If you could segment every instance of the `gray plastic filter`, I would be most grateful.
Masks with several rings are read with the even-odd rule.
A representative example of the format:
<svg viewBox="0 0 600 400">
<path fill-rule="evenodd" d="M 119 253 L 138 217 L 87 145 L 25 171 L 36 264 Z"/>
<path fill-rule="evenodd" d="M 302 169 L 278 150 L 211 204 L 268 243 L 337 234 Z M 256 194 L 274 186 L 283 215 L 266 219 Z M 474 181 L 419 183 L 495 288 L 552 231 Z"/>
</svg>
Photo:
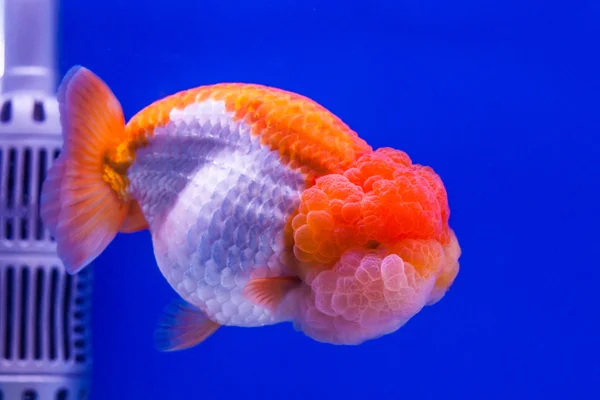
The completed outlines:
<svg viewBox="0 0 600 400">
<path fill-rule="evenodd" d="M 39 215 L 39 195 L 46 172 L 58 155 L 62 144 L 58 107 L 55 95 L 56 81 L 55 54 L 57 4 L 52 0 L 4 0 L 4 17 L 5 69 L 0 97 L 0 400 L 86 400 L 89 391 L 90 355 L 90 321 L 91 273 L 89 268 L 74 276 L 67 274 L 56 254 L 55 242 L 43 225 Z"/>
</svg>

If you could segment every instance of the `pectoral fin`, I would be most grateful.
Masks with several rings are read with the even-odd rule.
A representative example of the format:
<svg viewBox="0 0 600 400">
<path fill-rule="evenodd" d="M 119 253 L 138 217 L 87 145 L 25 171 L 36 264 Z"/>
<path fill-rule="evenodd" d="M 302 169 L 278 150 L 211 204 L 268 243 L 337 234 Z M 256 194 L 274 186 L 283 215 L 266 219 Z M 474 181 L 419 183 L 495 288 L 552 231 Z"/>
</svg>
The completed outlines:
<svg viewBox="0 0 600 400">
<path fill-rule="evenodd" d="M 276 310 L 290 290 L 298 286 L 302 282 L 296 277 L 273 277 L 271 278 L 257 278 L 249 281 L 244 288 L 244 295 L 256 304 L 265 307 L 272 311 Z"/>
</svg>

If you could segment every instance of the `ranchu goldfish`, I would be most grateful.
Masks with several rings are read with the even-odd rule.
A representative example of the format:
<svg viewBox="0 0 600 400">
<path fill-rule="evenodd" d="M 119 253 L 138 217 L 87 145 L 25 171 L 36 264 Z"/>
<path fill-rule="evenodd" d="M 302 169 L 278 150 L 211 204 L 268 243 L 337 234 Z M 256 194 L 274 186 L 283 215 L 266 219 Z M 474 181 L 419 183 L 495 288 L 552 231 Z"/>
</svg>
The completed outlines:
<svg viewBox="0 0 600 400">
<path fill-rule="evenodd" d="M 125 123 L 122 107 L 110 88 L 90 70 L 76 65 L 66 75 L 60 85 L 58 95 L 64 140 L 62 150 L 47 172 L 41 195 L 41 217 L 56 241 L 58 254 L 68 272 L 75 274 L 99 256 L 118 234 L 149 230 L 158 268 L 180 298 L 164 310 L 155 333 L 156 346 L 163 351 L 191 348 L 208 338 L 221 326 L 258 327 L 287 321 L 314 340 L 334 344 L 355 345 L 395 332 L 424 307 L 441 300 L 457 276 L 461 250 L 453 230 L 448 226 L 449 208 L 446 190 L 439 176 L 430 167 L 414 164 L 406 153 L 390 148 L 373 149 L 341 120 L 316 102 L 295 93 L 256 84 L 226 83 L 203 86 L 173 94 L 147 106 Z"/>
</svg>

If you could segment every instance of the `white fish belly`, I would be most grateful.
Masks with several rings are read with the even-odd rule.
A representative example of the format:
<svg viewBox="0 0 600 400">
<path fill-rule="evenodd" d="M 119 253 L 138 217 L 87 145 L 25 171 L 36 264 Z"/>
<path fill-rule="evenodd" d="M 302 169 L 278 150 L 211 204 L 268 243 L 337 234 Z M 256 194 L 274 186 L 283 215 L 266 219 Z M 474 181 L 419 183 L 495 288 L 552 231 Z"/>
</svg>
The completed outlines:
<svg viewBox="0 0 600 400">
<path fill-rule="evenodd" d="M 182 298 L 200 308 L 213 320 L 223 325 L 258 326 L 280 322 L 269 310 L 252 303 L 243 296 L 243 289 L 249 278 L 281 276 L 288 273 L 285 263 L 284 228 L 292 214 L 298 208 L 300 194 L 304 188 L 304 175 L 281 164 L 277 153 L 260 144 L 258 137 L 252 136 L 249 125 L 234 121 L 221 102 L 205 101 L 171 112 L 171 121 L 166 127 L 157 129 L 149 145 L 138 152 L 136 161 L 129 171 L 132 194 L 138 201 L 148 221 L 158 266 L 169 283 Z"/>
</svg>

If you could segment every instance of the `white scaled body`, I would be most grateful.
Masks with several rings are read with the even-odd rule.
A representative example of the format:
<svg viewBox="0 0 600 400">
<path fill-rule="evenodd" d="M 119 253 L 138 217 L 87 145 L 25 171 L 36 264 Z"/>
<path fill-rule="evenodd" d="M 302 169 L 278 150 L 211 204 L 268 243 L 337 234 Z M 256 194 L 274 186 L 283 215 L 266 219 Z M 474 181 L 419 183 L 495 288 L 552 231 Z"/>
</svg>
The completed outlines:
<svg viewBox="0 0 600 400">
<path fill-rule="evenodd" d="M 249 278 L 281 276 L 286 270 L 285 259 L 288 255 L 284 245 L 284 228 L 299 203 L 299 195 L 304 188 L 304 177 L 281 163 L 279 155 L 261 144 L 244 122 L 235 122 L 221 102 L 209 100 L 171 111 L 171 121 L 164 127 L 156 129 L 147 146 L 139 150 L 136 160 L 128 172 L 133 196 L 137 199 L 149 224 L 158 265 L 170 285 L 187 301 L 206 313 L 210 319 L 222 325 L 257 326 L 279 322 L 268 309 L 252 303 L 243 296 L 243 289 Z"/>
</svg>

